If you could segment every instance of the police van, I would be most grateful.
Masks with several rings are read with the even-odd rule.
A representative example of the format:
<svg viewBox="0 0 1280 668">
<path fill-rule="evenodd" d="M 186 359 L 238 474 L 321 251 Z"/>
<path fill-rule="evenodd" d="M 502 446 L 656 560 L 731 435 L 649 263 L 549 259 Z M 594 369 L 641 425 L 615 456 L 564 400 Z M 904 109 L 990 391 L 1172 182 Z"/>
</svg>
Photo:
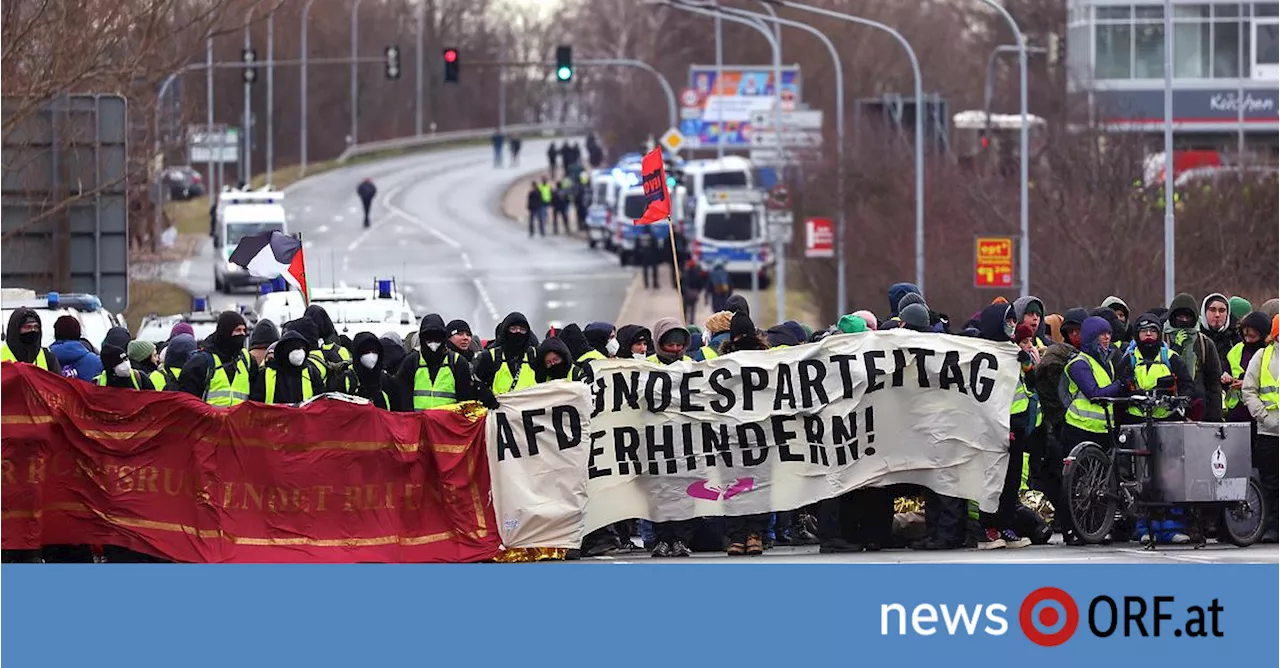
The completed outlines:
<svg viewBox="0 0 1280 668">
<path fill-rule="evenodd" d="M 611 250 L 612 243 L 608 226 L 611 207 L 616 197 L 617 184 L 609 170 L 595 170 L 590 174 L 589 189 L 589 203 L 587 208 L 586 229 L 589 246 L 593 249 L 601 246 Z"/>
<path fill-rule="evenodd" d="M 683 177 L 682 181 L 688 192 L 688 208 L 693 210 L 698 199 L 709 189 L 751 189 L 757 186 L 753 174 L 753 166 L 750 160 L 739 156 L 727 156 L 717 159 L 689 160 L 682 165 Z"/>
<path fill-rule="evenodd" d="M 230 262 L 229 258 L 242 238 L 268 231 L 275 231 L 288 234 L 287 218 L 283 204 L 284 195 L 282 191 L 265 188 L 258 190 L 239 190 L 228 187 L 220 195 L 217 206 L 214 238 L 215 256 L 214 269 L 215 287 L 221 292 L 230 294 L 237 288 L 259 285 L 271 280 L 252 276 L 244 268 Z"/>
<path fill-rule="evenodd" d="M 169 340 L 172 327 L 179 323 L 187 323 L 192 327 L 193 335 L 197 342 L 202 341 L 212 335 L 216 330 L 217 321 L 220 311 L 210 310 L 207 296 L 193 297 L 192 310 L 188 313 L 165 315 L 149 314 L 142 319 L 135 339 L 157 343 Z M 248 327 L 252 330 L 257 318 L 253 310 L 245 305 L 237 305 L 236 310 L 244 316 Z"/>
<path fill-rule="evenodd" d="M 323 307 L 331 319 L 338 334 L 352 337 L 359 332 L 368 331 L 380 337 L 393 330 L 403 338 L 418 331 L 418 319 L 406 298 L 396 290 L 394 279 L 375 279 L 373 288 L 340 286 L 329 288 L 312 288 L 309 303 Z M 303 316 L 308 303 L 297 290 L 269 292 L 257 298 L 254 309 L 259 319 L 269 319 L 278 326 Z"/>
<path fill-rule="evenodd" d="M 51 292 L 40 296 L 33 290 L 21 288 L 5 288 L 0 291 L 0 312 L 6 325 L 16 309 L 20 307 L 30 308 L 36 312 L 41 321 L 42 339 L 41 345 L 48 348 L 54 341 L 54 322 L 65 314 L 76 318 L 81 326 L 82 338 L 90 342 L 95 349 L 99 347 L 112 327 L 127 325 L 123 316 L 106 311 L 97 296 L 83 293 L 65 293 Z M 6 334 L 8 326 L 0 326 L 0 340 Z"/>
<path fill-rule="evenodd" d="M 635 225 L 634 221 L 640 219 L 646 211 L 648 202 L 637 173 L 636 183 L 620 190 L 611 214 L 612 225 L 614 229 L 614 243 L 620 262 L 624 266 L 635 264 L 639 261 L 635 256 L 637 245 L 637 238 L 642 234 L 655 234 L 660 242 L 665 242 L 670 234 L 669 223 L 665 220 L 645 225 Z M 676 226 L 676 231 L 681 234 L 684 230 L 686 189 L 669 176 L 668 185 L 670 190 L 672 219 Z"/>
<path fill-rule="evenodd" d="M 722 263 L 733 277 L 749 277 L 754 273 L 758 274 L 762 285 L 768 282 L 768 271 L 774 261 L 770 254 L 766 227 L 764 223 L 764 194 L 760 190 L 735 188 L 708 188 L 695 201 L 692 231 L 690 237 L 693 257 L 705 271 L 709 271 Z"/>
</svg>

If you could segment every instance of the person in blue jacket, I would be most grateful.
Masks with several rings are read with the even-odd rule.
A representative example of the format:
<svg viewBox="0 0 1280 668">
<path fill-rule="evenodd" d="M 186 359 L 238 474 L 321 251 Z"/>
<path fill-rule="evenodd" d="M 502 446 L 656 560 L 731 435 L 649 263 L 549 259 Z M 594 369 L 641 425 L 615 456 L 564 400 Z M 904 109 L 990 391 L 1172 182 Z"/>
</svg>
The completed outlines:
<svg viewBox="0 0 1280 668">
<path fill-rule="evenodd" d="M 74 316 L 65 315 L 58 318 L 54 324 L 55 341 L 49 348 L 62 367 L 61 372 L 64 377 L 75 378 L 92 383 L 97 376 L 102 373 L 103 367 L 100 357 L 86 346 L 82 339 L 81 325 Z"/>
</svg>

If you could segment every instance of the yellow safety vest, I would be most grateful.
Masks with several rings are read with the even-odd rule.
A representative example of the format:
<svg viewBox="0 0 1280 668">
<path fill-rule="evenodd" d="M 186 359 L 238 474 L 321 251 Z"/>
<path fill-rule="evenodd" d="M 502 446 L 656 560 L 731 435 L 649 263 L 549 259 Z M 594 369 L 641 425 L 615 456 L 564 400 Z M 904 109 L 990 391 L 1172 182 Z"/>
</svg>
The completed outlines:
<svg viewBox="0 0 1280 668">
<path fill-rule="evenodd" d="M 141 389 L 138 379 L 141 374 L 135 370 L 130 370 L 130 379 L 135 390 L 141 390 Z M 99 374 L 95 380 L 96 384 L 103 387 L 107 386 L 107 371 L 102 372 L 104 373 Z"/>
<path fill-rule="evenodd" d="M 235 372 L 234 377 L 229 377 L 227 372 L 217 354 L 209 353 L 212 365 L 211 372 L 203 398 L 207 403 L 214 406 L 227 407 L 238 405 L 248 400 L 250 388 L 249 369 L 249 364 L 245 353 L 237 353 L 237 358 L 234 365 Z"/>
<path fill-rule="evenodd" d="M 552 187 L 548 184 L 539 184 L 537 187 L 539 191 L 543 204 L 550 204 L 552 200 Z"/>
<path fill-rule="evenodd" d="M 420 355 L 418 366 L 415 373 L 413 392 L 413 408 L 417 411 L 446 407 L 457 402 L 456 393 L 456 380 L 452 371 L 452 366 L 457 360 L 456 354 L 448 353 L 444 358 L 433 382 L 430 375 L 430 370 Z"/>
<path fill-rule="evenodd" d="M 60 365 L 56 364 L 48 358 L 49 352 L 42 347 L 37 356 L 34 365 L 47 371 L 60 370 Z M 17 359 L 7 344 L 0 344 L 0 362 L 8 361 L 18 363 Z"/>
<path fill-rule="evenodd" d="M 1259 397 L 1268 412 L 1275 412 L 1280 406 L 1280 387 L 1275 376 L 1271 370 L 1271 361 L 1276 348 L 1276 342 L 1266 346 L 1262 354 L 1258 392 Z"/>
<path fill-rule="evenodd" d="M 590 360 L 603 359 L 607 359 L 606 356 L 593 349 L 580 356 L 576 361 L 579 365 Z"/>
<path fill-rule="evenodd" d="M 314 363 L 316 370 L 320 375 L 320 380 L 322 384 L 327 386 L 328 382 L 328 370 L 327 361 L 321 349 L 313 349 L 308 354 L 308 360 Z"/>
<path fill-rule="evenodd" d="M 177 390 L 176 385 L 181 372 L 181 368 L 175 369 L 167 367 L 162 367 L 150 374 L 151 381 L 155 389 L 162 391 L 167 389 L 171 380 L 175 387 L 171 389 Z"/>
<path fill-rule="evenodd" d="M 335 351 L 343 361 L 350 362 L 351 360 L 351 354 L 345 347 L 338 343 L 333 343 L 331 344 L 321 344 L 320 349 L 325 352 Z"/>
<path fill-rule="evenodd" d="M 1083 394 L 1070 375 L 1070 366 L 1079 363 L 1085 363 L 1090 367 L 1096 384 L 1100 387 L 1108 386 L 1113 382 L 1114 370 L 1109 360 L 1105 367 L 1090 355 L 1080 352 L 1063 368 L 1068 380 L 1069 403 L 1066 409 L 1065 420 L 1067 424 L 1090 433 L 1105 434 L 1107 430 L 1106 414 L 1103 406 L 1091 401 Z"/>
<path fill-rule="evenodd" d="M 1155 389 L 1161 379 L 1173 375 L 1172 370 L 1158 352 L 1155 360 L 1149 361 L 1142 357 L 1141 351 L 1135 348 L 1133 355 L 1134 372 L 1136 383 L 1139 389 L 1148 392 Z M 1173 412 L 1166 407 L 1159 406 L 1154 409 L 1152 416 L 1158 420 L 1167 417 Z M 1138 417 L 1144 417 L 1143 411 L 1135 406 L 1130 406 L 1126 411 L 1131 415 Z M 1170 359 L 1177 353 L 1168 350 L 1167 355 Z"/>
<path fill-rule="evenodd" d="M 510 392 L 528 388 L 536 385 L 535 371 L 527 360 L 529 356 L 525 355 L 518 368 L 515 376 L 512 375 L 510 368 L 504 359 L 499 359 L 497 351 L 502 349 L 492 349 L 488 352 L 499 366 L 491 388 L 495 396 L 501 395 Z M 505 351 L 501 352 L 505 358 Z"/>
<path fill-rule="evenodd" d="M 1233 378 L 1242 379 L 1246 370 L 1242 366 L 1244 343 L 1236 343 L 1229 351 L 1227 355 L 1227 359 L 1229 367 L 1229 371 Z M 1224 410 L 1224 416 L 1230 410 L 1238 406 L 1242 397 L 1240 389 L 1230 389 L 1225 393 Z"/>
<path fill-rule="evenodd" d="M 1026 412 L 1030 409 L 1030 400 L 1034 392 L 1028 389 L 1024 381 L 1024 374 L 1019 373 L 1018 383 L 1016 387 L 1013 401 L 1011 405 L 1011 415 L 1017 415 Z M 1037 409 L 1035 427 L 1041 426 L 1043 419 L 1043 412 Z"/>
<path fill-rule="evenodd" d="M 718 358 L 719 354 L 715 349 L 710 346 L 703 346 L 699 349 L 702 353 L 704 361 Z"/>
<path fill-rule="evenodd" d="M 275 394 L 278 372 L 275 368 L 268 366 L 264 368 L 265 374 L 265 404 L 276 404 L 275 398 Z M 302 397 L 301 401 L 306 401 L 314 396 L 312 369 L 311 365 L 304 365 L 302 369 Z"/>
</svg>

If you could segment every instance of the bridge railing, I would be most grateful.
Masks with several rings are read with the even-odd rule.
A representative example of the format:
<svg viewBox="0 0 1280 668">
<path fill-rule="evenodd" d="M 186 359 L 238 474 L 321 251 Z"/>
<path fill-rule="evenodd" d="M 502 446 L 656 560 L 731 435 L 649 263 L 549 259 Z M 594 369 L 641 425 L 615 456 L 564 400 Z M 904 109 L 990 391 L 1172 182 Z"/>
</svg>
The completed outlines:
<svg viewBox="0 0 1280 668">
<path fill-rule="evenodd" d="M 498 129 L 494 127 L 441 132 L 355 144 L 350 146 L 336 159 L 342 164 L 357 156 L 376 154 L 385 152 L 408 151 L 437 145 L 491 138 Z M 514 134 L 552 136 L 585 131 L 585 126 L 575 123 L 510 124 L 503 128 L 504 134 L 509 137 Z"/>
</svg>

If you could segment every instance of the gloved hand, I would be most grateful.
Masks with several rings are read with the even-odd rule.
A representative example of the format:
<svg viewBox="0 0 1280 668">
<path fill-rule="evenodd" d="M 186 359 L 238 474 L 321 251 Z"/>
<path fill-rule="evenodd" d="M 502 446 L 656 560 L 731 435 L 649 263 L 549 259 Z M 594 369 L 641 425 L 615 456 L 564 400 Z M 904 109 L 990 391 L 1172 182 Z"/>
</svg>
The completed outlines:
<svg viewBox="0 0 1280 668">
<path fill-rule="evenodd" d="M 1026 366 L 1030 365 L 1032 361 L 1030 354 L 1024 350 L 1020 350 L 1017 356 L 1017 359 L 1021 365 Z"/>
<path fill-rule="evenodd" d="M 479 401 L 488 409 L 493 410 L 498 408 L 500 404 L 490 388 L 486 387 L 480 387 L 477 393 Z"/>
</svg>

